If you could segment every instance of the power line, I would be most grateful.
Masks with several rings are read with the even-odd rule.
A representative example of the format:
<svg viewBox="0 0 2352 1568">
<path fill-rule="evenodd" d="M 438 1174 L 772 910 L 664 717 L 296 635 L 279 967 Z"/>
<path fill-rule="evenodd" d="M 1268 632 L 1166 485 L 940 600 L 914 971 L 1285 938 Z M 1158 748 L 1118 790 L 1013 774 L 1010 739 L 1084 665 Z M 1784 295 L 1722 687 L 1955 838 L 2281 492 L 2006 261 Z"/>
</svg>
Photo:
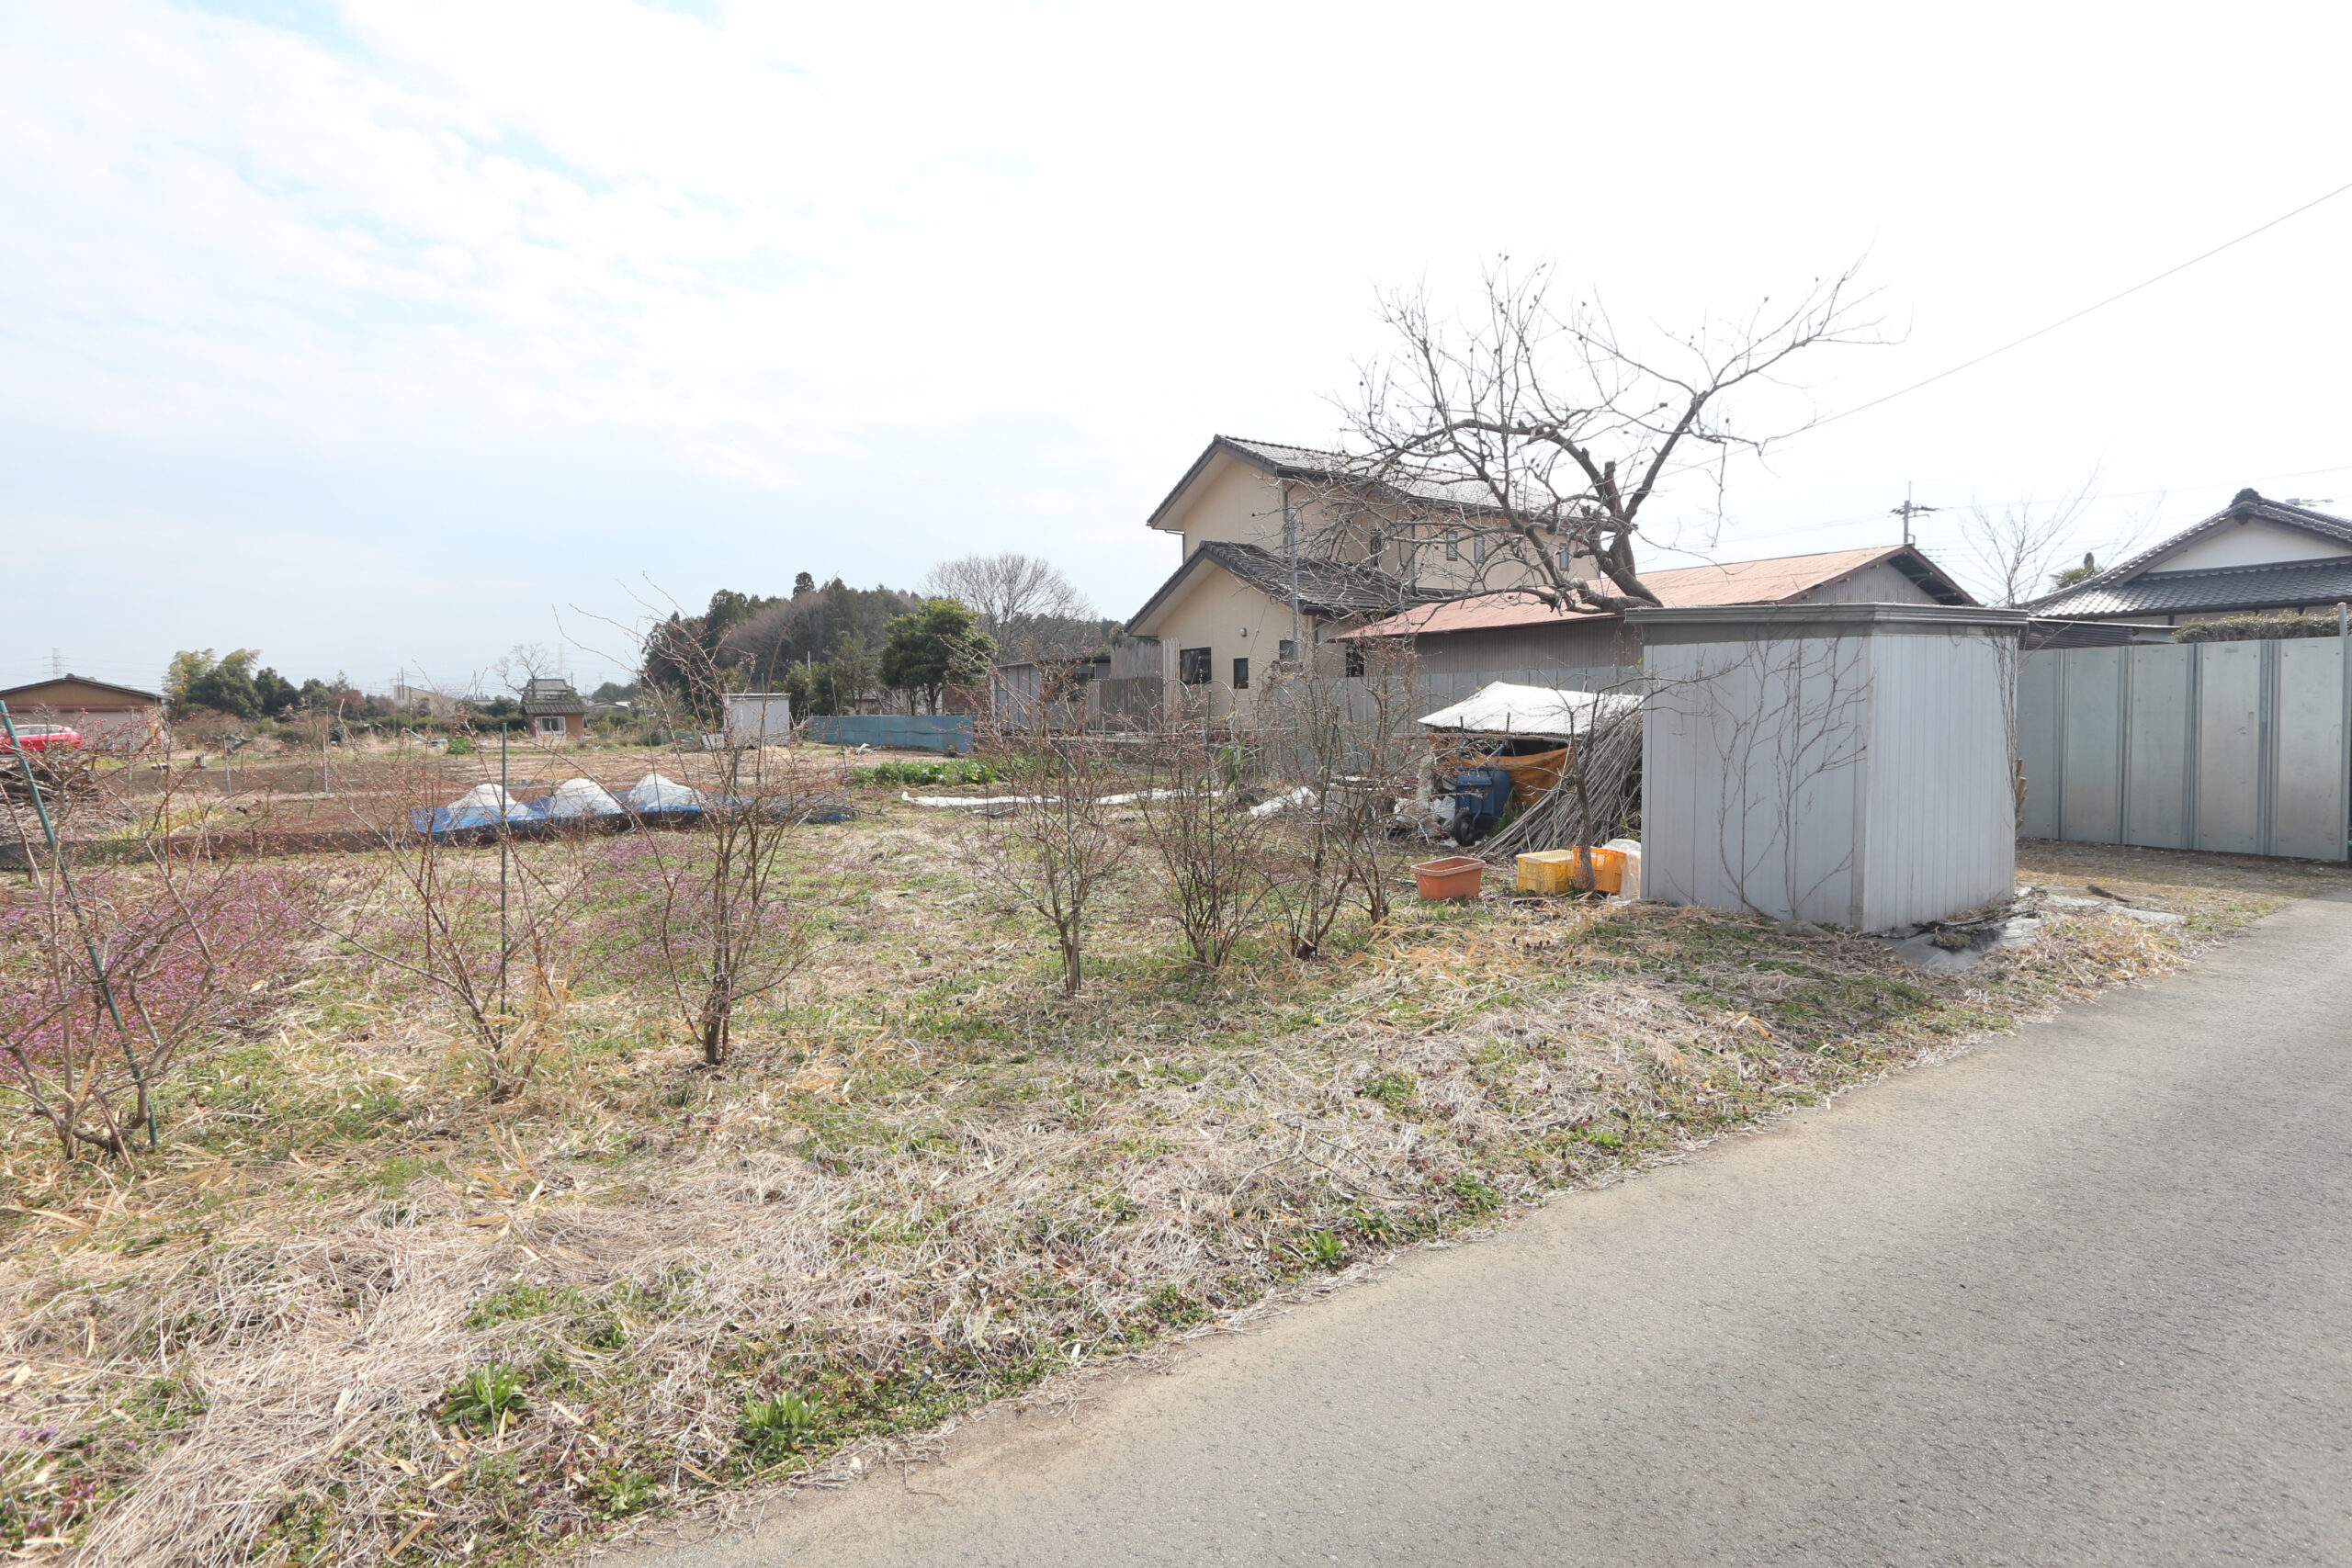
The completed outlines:
<svg viewBox="0 0 2352 1568">
<path fill-rule="evenodd" d="M 2125 299 L 2257 236 L 2352 189 L 2351 181 L 2201 254 L 2034 331 L 1918 382 L 1813 423 L 1811 430 L 1881 405 L 1973 367 Z"/>
</svg>

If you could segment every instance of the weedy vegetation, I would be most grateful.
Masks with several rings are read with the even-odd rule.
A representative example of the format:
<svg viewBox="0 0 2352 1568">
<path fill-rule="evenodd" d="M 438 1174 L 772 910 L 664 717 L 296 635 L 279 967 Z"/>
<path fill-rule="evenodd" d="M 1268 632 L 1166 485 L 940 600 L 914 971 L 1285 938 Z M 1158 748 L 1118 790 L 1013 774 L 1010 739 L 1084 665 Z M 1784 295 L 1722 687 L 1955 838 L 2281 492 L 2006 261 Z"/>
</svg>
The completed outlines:
<svg viewBox="0 0 2352 1568">
<path fill-rule="evenodd" d="M 1549 1194 L 1623 1174 L 2102 987 L 2158 974 L 2295 890 L 2206 875 L 2191 859 L 2098 867 L 2100 883 L 2191 918 L 2177 928 L 2073 910 L 1965 975 L 1923 977 L 1867 940 L 1792 936 L 1741 916 L 1611 903 L 1492 897 L 1466 908 L 1403 898 L 1406 852 L 1350 826 L 1352 795 L 1248 818 L 1230 756 L 1154 774 L 1148 762 L 1034 747 L 997 764 L 1070 809 L 997 818 L 903 805 L 892 781 L 853 785 L 831 753 L 778 754 L 775 797 L 847 789 L 857 812 L 723 843 L 708 830 L 595 835 L 244 861 L 186 854 L 92 867 L 79 886 L 125 1020 L 107 1013 L 54 863 L 1 883 L 0 1543 L 19 1557 L 148 1564 L 526 1562 L 730 1488 L 789 1483 L 1078 1365 L 1140 1353 L 1279 1297 L 1359 1277 L 1399 1247 L 1476 1230 Z M 752 795 L 721 751 L 686 781 L 712 797 Z M 686 761 L 651 752 L 613 759 L 610 785 Z M 386 774 L 375 806 L 405 814 L 422 784 Z"/>
</svg>

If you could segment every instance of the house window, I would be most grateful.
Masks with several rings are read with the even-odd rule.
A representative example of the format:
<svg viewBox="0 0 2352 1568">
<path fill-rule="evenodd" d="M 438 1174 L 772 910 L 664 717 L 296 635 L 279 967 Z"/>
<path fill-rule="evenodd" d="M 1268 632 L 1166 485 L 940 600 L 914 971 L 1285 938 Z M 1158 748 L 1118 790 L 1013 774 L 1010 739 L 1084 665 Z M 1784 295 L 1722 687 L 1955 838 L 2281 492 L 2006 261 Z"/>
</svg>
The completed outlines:
<svg viewBox="0 0 2352 1568">
<path fill-rule="evenodd" d="M 1481 534 L 1474 537 L 1473 545 L 1474 561 L 1483 565 L 1487 560 L 1488 541 L 1485 535 Z"/>
<path fill-rule="evenodd" d="M 561 716 L 539 716 L 536 721 L 536 728 L 540 735 L 561 736 L 566 732 L 566 721 Z"/>
<path fill-rule="evenodd" d="M 1448 530 L 1444 543 L 1444 554 L 1447 560 L 1460 560 L 1459 533 L 1455 530 Z"/>
<path fill-rule="evenodd" d="M 1361 678 L 1366 674 L 1366 660 L 1363 649 L 1360 644 L 1351 641 L 1347 645 L 1344 654 L 1344 672 L 1347 677 Z"/>
<path fill-rule="evenodd" d="M 1237 691 L 1248 690 L 1250 685 L 1250 665 L 1247 657 L 1238 657 L 1232 660 L 1232 688 Z"/>
<path fill-rule="evenodd" d="M 1278 644 L 1278 660 L 1284 663 L 1295 663 L 1297 660 L 1297 645 L 1293 639 L 1281 639 Z"/>
<path fill-rule="evenodd" d="M 1557 547 L 1559 571 L 1564 575 L 1573 572 L 1574 548 L 1572 544 L 1564 543 Z"/>
<path fill-rule="evenodd" d="M 1205 684 L 1210 679 L 1211 649 L 1205 647 L 1179 649 L 1181 682 L 1187 685 Z"/>
<path fill-rule="evenodd" d="M 1380 561 L 1386 542 L 1383 532 L 1375 529 L 1370 533 L 1368 539 L 1367 555 L 1367 561 L 1375 565 Z"/>
</svg>

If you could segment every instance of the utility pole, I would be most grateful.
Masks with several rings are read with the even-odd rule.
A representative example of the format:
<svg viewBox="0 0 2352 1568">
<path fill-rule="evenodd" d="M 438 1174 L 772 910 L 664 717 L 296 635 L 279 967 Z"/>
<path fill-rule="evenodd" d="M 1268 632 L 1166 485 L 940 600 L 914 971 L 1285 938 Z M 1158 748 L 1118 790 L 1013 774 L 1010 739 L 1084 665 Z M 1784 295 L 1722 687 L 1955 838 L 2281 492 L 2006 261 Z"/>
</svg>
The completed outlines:
<svg viewBox="0 0 2352 1568">
<path fill-rule="evenodd" d="M 1901 516 L 1903 520 L 1903 544 L 1906 547 L 1913 545 L 1912 521 L 1917 516 L 1934 513 L 1941 509 L 1932 506 L 1916 503 L 1912 499 L 1912 487 L 1907 480 L 1905 501 L 1899 506 L 1890 509 L 1890 513 Z"/>
</svg>

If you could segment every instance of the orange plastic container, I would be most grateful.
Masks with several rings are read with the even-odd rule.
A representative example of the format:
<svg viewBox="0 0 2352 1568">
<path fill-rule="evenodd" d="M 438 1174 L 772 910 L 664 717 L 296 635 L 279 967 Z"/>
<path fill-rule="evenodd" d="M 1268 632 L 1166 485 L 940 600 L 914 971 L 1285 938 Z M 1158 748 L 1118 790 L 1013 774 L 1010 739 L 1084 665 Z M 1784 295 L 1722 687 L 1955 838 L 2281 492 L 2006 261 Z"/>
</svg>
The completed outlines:
<svg viewBox="0 0 2352 1568">
<path fill-rule="evenodd" d="M 1412 867 L 1419 897 L 1426 900 L 1466 899 L 1478 897 L 1486 866 L 1484 862 L 1470 856 L 1453 856 L 1417 864 Z"/>
</svg>

